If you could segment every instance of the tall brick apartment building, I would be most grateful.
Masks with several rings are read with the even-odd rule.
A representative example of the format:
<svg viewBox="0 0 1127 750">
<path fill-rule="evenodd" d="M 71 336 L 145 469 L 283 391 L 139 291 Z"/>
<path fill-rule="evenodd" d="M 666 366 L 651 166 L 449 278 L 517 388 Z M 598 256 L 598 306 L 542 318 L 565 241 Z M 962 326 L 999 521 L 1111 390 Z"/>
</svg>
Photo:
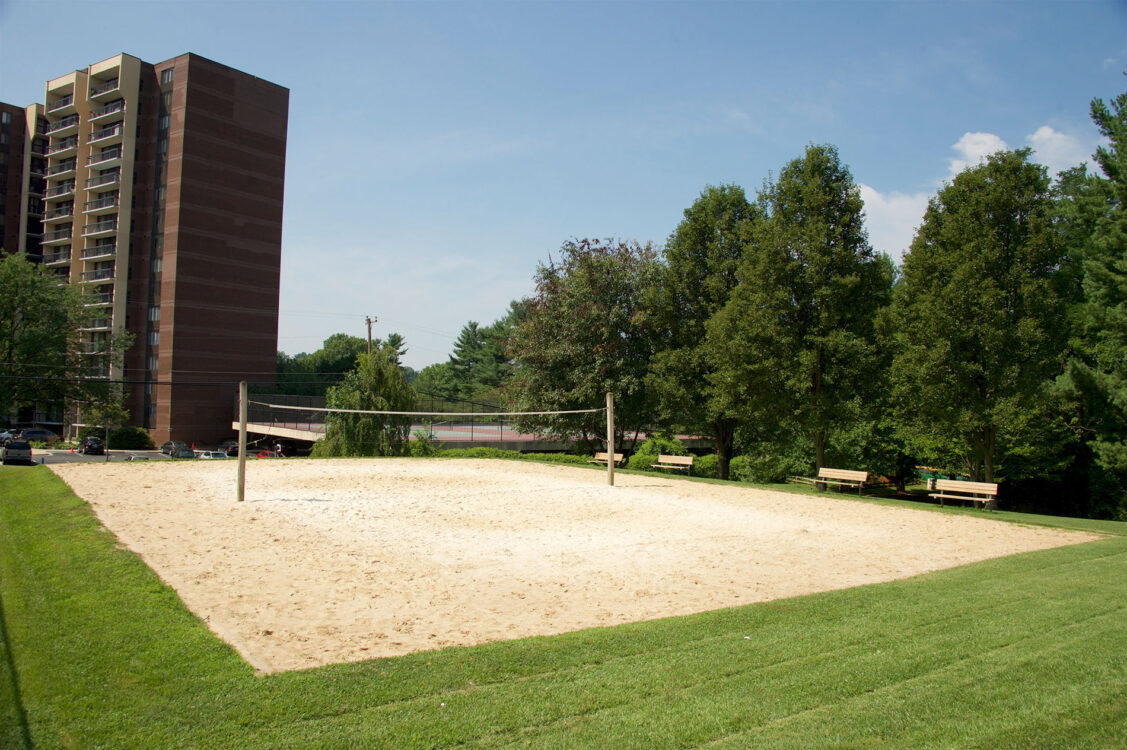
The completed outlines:
<svg viewBox="0 0 1127 750">
<path fill-rule="evenodd" d="M 114 331 L 128 330 L 135 337 L 120 371 L 105 366 L 100 375 L 127 382 L 127 402 L 135 424 L 148 428 L 158 443 L 172 438 L 204 442 L 229 437 L 237 380 L 266 380 L 276 367 L 280 259 L 289 89 L 190 53 L 151 65 L 125 53 L 48 81 L 44 103 L 25 108 L 0 106 L 0 120 L 10 120 L 9 169 L 19 159 L 19 176 L 4 175 L 10 204 L 12 185 L 20 184 L 19 210 L 5 207 L 5 248 L 41 262 L 64 282 L 84 285 L 90 305 L 102 312 L 80 335 L 91 351 Z"/>
</svg>

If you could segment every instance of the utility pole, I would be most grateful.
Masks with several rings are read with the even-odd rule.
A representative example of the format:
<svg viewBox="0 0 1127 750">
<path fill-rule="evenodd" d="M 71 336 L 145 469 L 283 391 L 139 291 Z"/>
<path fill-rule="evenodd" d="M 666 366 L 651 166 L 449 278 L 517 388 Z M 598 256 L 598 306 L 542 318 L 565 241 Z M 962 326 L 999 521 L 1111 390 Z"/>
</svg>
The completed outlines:
<svg viewBox="0 0 1127 750">
<path fill-rule="evenodd" d="M 372 348 L 372 324 L 379 321 L 377 317 L 366 317 L 367 331 L 367 352 L 370 356 Z"/>
</svg>

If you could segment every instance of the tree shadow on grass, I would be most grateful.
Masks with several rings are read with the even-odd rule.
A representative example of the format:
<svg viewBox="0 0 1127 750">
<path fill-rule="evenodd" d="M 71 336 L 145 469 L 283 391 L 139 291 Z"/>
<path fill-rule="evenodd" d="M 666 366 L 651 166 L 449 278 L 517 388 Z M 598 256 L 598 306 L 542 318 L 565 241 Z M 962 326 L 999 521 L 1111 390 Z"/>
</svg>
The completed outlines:
<svg viewBox="0 0 1127 750">
<path fill-rule="evenodd" d="M 2 596 L 0 596 L 0 673 L 0 725 L 0 746 L 29 750 L 33 748 L 27 717 L 20 690 L 18 674 L 7 628 Z"/>
</svg>

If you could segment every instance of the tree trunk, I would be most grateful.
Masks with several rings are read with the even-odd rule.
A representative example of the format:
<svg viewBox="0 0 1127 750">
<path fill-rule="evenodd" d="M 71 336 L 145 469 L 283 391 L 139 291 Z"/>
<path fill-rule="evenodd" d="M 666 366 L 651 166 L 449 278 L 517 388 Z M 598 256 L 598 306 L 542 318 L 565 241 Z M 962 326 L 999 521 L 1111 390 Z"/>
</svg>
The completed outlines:
<svg viewBox="0 0 1127 750">
<path fill-rule="evenodd" d="M 729 420 L 719 419 L 714 424 L 714 430 L 718 459 L 718 478 L 724 480 L 729 478 L 730 463 L 734 436 L 734 424 Z"/>
<path fill-rule="evenodd" d="M 993 427 L 989 427 L 984 431 L 983 440 L 983 450 L 984 482 L 994 482 L 994 459 L 996 431 Z"/>
<path fill-rule="evenodd" d="M 816 469 L 819 470 L 824 466 L 825 440 L 825 431 L 820 431 L 812 434 L 815 451 Z M 816 482 L 814 486 L 820 491 L 826 491 L 827 485 L 823 482 Z"/>
</svg>

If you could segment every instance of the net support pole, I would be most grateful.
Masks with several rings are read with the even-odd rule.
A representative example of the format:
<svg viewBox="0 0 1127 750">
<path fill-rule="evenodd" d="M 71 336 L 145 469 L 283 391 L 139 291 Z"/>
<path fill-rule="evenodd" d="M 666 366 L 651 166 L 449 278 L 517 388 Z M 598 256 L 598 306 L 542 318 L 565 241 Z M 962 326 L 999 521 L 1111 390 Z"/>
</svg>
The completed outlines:
<svg viewBox="0 0 1127 750">
<path fill-rule="evenodd" d="M 613 396 L 611 392 L 607 392 L 606 397 L 607 433 L 607 438 L 608 458 L 607 462 L 608 470 L 608 485 L 614 486 L 615 445 L 614 440 L 614 409 Z"/>
<path fill-rule="evenodd" d="M 240 381 L 239 386 L 239 441 L 237 479 L 237 502 L 243 502 L 245 494 L 246 437 L 247 431 L 248 391 L 246 381 Z"/>
</svg>

